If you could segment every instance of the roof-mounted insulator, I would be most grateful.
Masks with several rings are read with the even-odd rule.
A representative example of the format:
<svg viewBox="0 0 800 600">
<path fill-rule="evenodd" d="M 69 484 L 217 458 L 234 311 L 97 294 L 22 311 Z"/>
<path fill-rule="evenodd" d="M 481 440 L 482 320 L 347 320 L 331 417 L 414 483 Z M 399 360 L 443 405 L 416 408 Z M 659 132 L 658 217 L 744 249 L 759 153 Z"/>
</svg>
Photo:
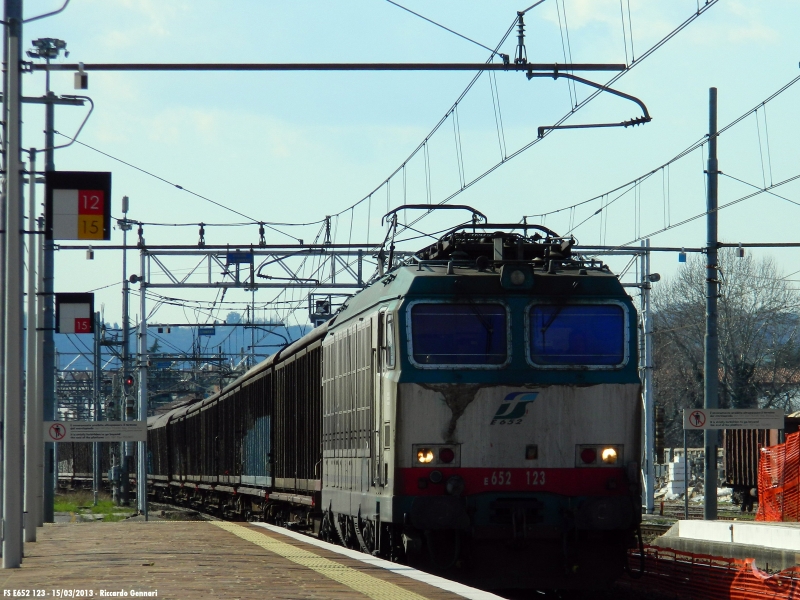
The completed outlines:
<svg viewBox="0 0 800 600">
<path fill-rule="evenodd" d="M 525 44 L 524 21 L 524 12 L 518 12 L 518 42 L 515 60 L 515 64 L 525 64 L 528 62 Z"/>
<path fill-rule="evenodd" d="M 324 243 L 327 245 L 331 244 L 331 216 L 325 216 L 325 239 Z"/>
</svg>

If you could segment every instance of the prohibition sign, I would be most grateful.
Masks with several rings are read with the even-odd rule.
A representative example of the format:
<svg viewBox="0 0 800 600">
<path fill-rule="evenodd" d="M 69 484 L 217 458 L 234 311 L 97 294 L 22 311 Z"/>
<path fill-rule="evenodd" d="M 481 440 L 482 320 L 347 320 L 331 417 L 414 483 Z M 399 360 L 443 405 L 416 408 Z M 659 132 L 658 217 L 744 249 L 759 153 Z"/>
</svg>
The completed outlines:
<svg viewBox="0 0 800 600">
<path fill-rule="evenodd" d="M 689 421 L 691 425 L 698 428 L 704 426 L 706 418 L 704 413 L 698 410 L 691 413 L 689 417 Z"/>
<path fill-rule="evenodd" d="M 60 440 L 64 438 L 66 434 L 66 429 L 63 425 L 57 424 L 52 424 L 49 430 L 49 434 L 52 439 L 56 441 Z"/>
</svg>

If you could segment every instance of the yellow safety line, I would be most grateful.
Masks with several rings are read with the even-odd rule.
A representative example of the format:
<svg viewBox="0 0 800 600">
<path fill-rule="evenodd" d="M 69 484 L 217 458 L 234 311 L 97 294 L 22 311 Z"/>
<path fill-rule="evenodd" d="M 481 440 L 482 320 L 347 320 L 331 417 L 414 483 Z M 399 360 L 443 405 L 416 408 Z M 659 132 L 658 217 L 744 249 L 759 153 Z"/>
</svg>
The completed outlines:
<svg viewBox="0 0 800 600">
<path fill-rule="evenodd" d="M 213 524 L 284 558 L 310 569 L 347 586 L 375 600 L 426 600 L 424 597 L 384 580 L 320 556 L 311 552 L 281 541 L 234 523 L 214 521 Z"/>
</svg>

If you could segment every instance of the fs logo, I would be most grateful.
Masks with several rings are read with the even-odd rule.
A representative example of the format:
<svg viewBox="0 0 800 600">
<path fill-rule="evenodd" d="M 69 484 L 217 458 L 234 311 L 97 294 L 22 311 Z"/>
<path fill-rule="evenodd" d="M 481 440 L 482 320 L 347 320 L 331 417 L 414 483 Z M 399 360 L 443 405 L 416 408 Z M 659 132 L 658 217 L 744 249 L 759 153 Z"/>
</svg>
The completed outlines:
<svg viewBox="0 0 800 600">
<path fill-rule="evenodd" d="M 521 424 L 524 417 L 527 413 L 527 405 L 533 403 L 539 392 L 514 392 L 509 394 L 504 398 L 503 402 L 498 408 L 491 421 L 491 425 L 498 424 Z"/>
</svg>

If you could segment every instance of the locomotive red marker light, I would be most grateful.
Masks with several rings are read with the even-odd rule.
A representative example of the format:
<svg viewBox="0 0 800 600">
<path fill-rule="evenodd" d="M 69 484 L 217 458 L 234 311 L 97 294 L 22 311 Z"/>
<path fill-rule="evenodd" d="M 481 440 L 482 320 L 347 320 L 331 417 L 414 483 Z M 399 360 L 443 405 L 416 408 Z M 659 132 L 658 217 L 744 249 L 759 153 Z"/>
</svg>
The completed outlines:
<svg viewBox="0 0 800 600">
<path fill-rule="evenodd" d="M 617 452 L 615 448 L 610 447 L 608 448 L 604 448 L 601 455 L 602 461 L 607 464 L 613 464 L 617 462 L 618 457 Z"/>
<path fill-rule="evenodd" d="M 428 448 L 420 448 L 417 453 L 417 458 L 418 462 L 425 464 L 431 463 L 434 459 L 434 455 L 432 450 Z"/>
<path fill-rule="evenodd" d="M 587 464 L 591 464 L 595 462 L 597 455 L 596 450 L 590 448 L 586 448 L 581 451 L 580 457 L 583 463 Z"/>
<path fill-rule="evenodd" d="M 445 448 L 440 449 L 439 454 L 439 460 L 444 463 L 450 463 L 454 460 L 455 456 L 454 451 L 450 448 L 445 447 Z"/>
</svg>

